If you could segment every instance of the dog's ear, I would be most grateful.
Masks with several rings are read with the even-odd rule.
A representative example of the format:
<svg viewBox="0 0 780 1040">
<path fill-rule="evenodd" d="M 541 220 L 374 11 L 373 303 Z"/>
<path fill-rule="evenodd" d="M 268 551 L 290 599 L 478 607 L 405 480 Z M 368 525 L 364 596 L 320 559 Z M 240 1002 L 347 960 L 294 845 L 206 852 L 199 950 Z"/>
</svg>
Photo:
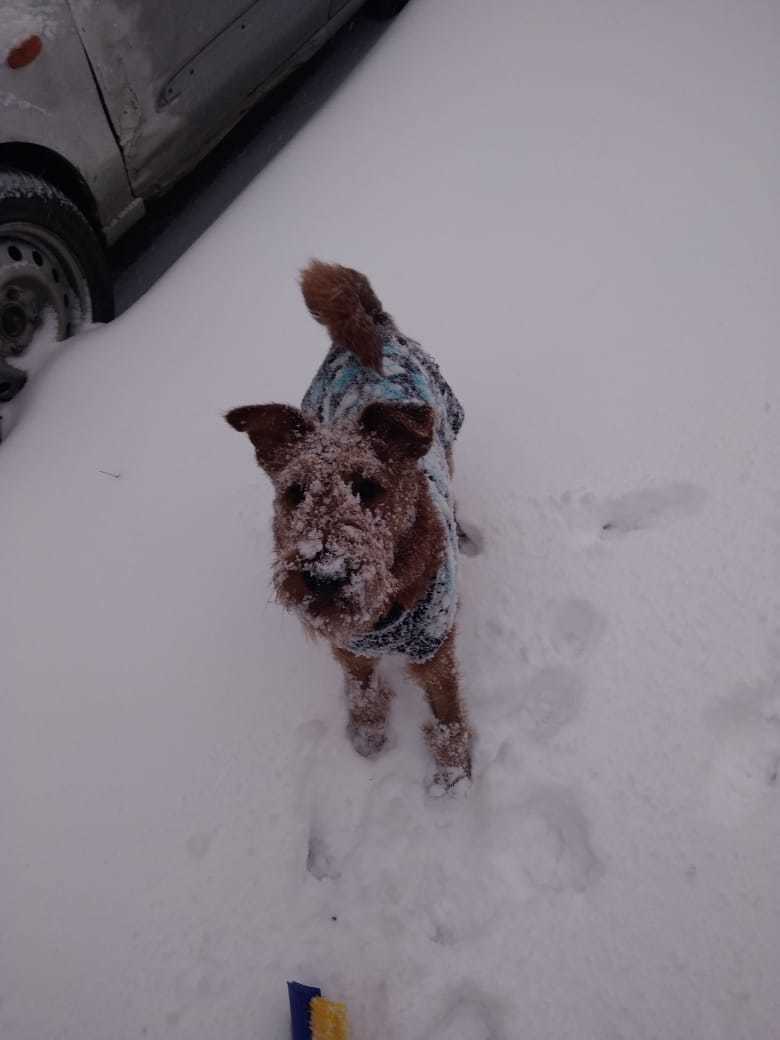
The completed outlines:
<svg viewBox="0 0 780 1040">
<path fill-rule="evenodd" d="M 385 460 L 399 455 L 404 458 L 420 458 L 428 452 L 432 443 L 435 426 L 435 415 L 432 408 L 424 404 L 376 401 L 364 408 L 359 421 L 361 428 L 370 435 L 378 455 Z"/>
<path fill-rule="evenodd" d="M 283 470 L 298 449 L 304 437 L 313 429 L 313 425 L 299 410 L 284 404 L 268 404 L 238 407 L 225 414 L 225 420 L 237 431 L 246 433 L 254 446 L 258 463 L 271 477 Z"/>
</svg>

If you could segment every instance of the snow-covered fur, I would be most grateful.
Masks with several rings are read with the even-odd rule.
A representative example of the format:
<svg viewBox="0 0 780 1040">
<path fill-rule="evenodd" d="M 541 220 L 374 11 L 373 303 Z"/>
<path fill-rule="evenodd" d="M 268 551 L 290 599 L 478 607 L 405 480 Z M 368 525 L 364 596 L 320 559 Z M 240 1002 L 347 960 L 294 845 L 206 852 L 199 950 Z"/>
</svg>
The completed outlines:
<svg viewBox="0 0 780 1040">
<path fill-rule="evenodd" d="M 225 419 L 252 440 L 257 460 L 275 483 L 274 539 L 275 543 L 274 582 L 279 601 L 299 615 L 309 631 L 328 638 L 346 673 L 352 742 L 362 754 L 381 748 L 391 696 L 375 675 L 376 659 L 393 652 L 406 658 L 414 676 L 426 692 L 438 723 L 428 730 L 428 741 L 438 766 L 435 785 L 446 788 L 470 773 L 469 736 L 458 693 L 453 630 L 457 608 L 457 533 L 450 485 L 452 448 L 463 420 L 462 408 L 433 360 L 419 345 L 400 334 L 363 275 L 347 268 L 315 261 L 302 275 L 303 294 L 313 315 L 329 329 L 334 343 L 298 409 L 279 404 L 249 406 L 231 410 Z"/>
</svg>

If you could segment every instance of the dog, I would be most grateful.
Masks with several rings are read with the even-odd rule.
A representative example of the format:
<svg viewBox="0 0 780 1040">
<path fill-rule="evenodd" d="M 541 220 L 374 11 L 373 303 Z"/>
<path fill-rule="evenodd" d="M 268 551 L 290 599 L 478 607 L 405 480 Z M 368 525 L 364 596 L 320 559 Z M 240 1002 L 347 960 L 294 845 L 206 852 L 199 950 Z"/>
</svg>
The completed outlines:
<svg viewBox="0 0 780 1040">
<path fill-rule="evenodd" d="M 258 463 L 275 484 L 273 582 L 278 600 L 299 617 L 310 634 L 326 638 L 345 675 L 351 743 L 362 756 L 377 755 L 384 743 L 392 692 L 377 672 L 378 659 L 391 653 L 404 657 L 411 678 L 423 689 L 433 715 L 424 732 L 436 766 L 428 790 L 439 795 L 471 780 L 471 735 L 460 691 L 454 641 L 457 606 L 458 534 L 451 485 L 454 443 L 463 422 L 463 409 L 432 358 L 417 343 L 401 334 L 363 274 L 346 267 L 314 260 L 301 274 L 301 289 L 310 313 L 330 334 L 331 347 L 298 409 L 284 403 L 236 407 L 224 416 L 231 427 L 249 436 Z"/>
</svg>

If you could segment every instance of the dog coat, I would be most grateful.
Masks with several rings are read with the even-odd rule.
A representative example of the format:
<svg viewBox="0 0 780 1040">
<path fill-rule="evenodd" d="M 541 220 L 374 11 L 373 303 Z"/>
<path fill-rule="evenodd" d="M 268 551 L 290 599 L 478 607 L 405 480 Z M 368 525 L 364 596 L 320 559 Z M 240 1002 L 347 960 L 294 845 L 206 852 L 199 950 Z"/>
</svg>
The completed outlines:
<svg viewBox="0 0 780 1040">
<path fill-rule="evenodd" d="M 357 418 L 366 406 L 376 401 L 425 404 L 433 408 L 436 418 L 434 438 L 429 452 L 418 461 L 428 480 L 430 494 L 446 534 L 444 559 L 426 595 L 410 610 L 392 614 L 369 632 L 356 637 L 345 645 L 346 650 L 360 656 L 377 657 L 392 653 L 401 654 L 416 662 L 428 661 L 437 653 L 453 627 L 458 603 L 457 579 L 458 541 L 447 456 L 463 423 L 463 409 L 432 358 L 415 342 L 391 331 L 383 342 L 383 375 L 365 368 L 351 351 L 335 346 L 330 350 L 303 399 L 302 413 L 325 424 Z"/>
</svg>

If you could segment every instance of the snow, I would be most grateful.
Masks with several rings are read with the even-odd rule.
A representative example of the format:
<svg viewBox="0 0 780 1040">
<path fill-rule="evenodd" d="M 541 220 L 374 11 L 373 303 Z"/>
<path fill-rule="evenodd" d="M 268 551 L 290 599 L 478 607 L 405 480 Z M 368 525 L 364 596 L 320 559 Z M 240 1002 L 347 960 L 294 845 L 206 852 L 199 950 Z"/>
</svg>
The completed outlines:
<svg viewBox="0 0 780 1040">
<path fill-rule="evenodd" d="M 349 1005 L 354 1037 L 390 1040 L 771 1040 L 777 1035 L 780 835 L 780 422 L 778 334 L 778 7 L 760 1 L 658 3 L 415 0 L 341 90 L 157 286 L 122 319 L 60 348 L 19 399 L 20 414 L 0 452 L 0 676 L 0 1035 L 9 1040 L 122 1037 L 287 1037 L 286 979 L 310 982 Z M 477 741 L 474 784 L 468 799 L 427 798 L 422 698 L 397 675 L 390 745 L 371 763 L 351 751 L 337 665 L 270 598 L 270 485 L 220 414 L 251 400 L 299 401 L 325 351 L 322 333 L 305 312 L 293 274 L 313 254 L 364 269 L 397 322 L 435 355 L 467 413 L 456 456 L 456 491 L 473 550 L 461 565 L 460 660 Z"/>
</svg>

